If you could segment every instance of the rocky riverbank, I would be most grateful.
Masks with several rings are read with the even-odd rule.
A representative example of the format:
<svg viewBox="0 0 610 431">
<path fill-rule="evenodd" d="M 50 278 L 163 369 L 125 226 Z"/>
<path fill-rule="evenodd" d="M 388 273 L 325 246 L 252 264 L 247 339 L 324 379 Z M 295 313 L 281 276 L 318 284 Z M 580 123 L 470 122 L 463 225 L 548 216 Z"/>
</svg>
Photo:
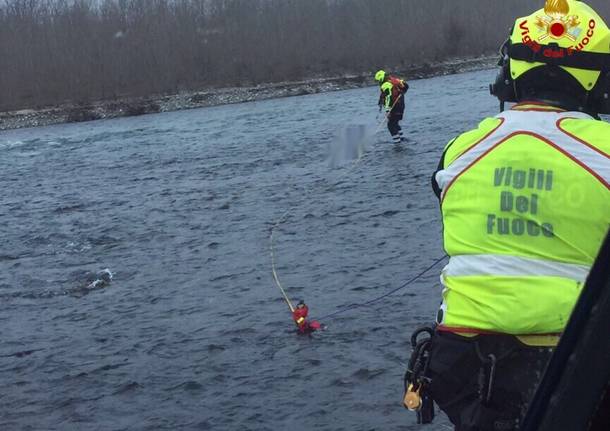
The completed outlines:
<svg viewBox="0 0 610 431">
<path fill-rule="evenodd" d="M 140 98 L 129 98 L 85 104 L 66 104 L 44 109 L 30 109 L 0 113 L 0 130 L 42 126 L 63 123 L 88 121 L 204 107 L 269 99 L 364 87 L 372 85 L 371 71 L 365 73 L 292 82 L 283 82 L 252 87 L 240 87 L 209 89 L 204 91 L 188 92 L 173 95 L 155 96 Z M 409 80 L 459 73 L 494 67 L 497 61 L 497 56 L 486 56 L 478 58 L 458 59 L 431 64 L 427 63 L 395 72 Z"/>
</svg>

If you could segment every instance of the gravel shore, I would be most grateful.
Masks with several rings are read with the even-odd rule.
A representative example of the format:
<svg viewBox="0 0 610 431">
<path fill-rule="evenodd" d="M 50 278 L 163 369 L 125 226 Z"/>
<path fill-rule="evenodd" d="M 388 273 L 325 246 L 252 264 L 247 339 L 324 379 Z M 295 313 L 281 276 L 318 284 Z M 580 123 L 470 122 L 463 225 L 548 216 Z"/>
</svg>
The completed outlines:
<svg viewBox="0 0 610 431">
<path fill-rule="evenodd" d="M 34 127 L 63 123 L 88 121 L 204 107 L 310 94 L 371 86 L 371 71 L 364 73 L 336 77 L 318 78 L 301 81 L 284 82 L 247 87 L 218 88 L 177 94 L 94 102 L 86 104 L 64 104 L 54 107 L 4 112 L 0 113 L 0 130 Z M 497 61 L 497 56 L 486 56 L 478 58 L 458 59 L 436 63 L 426 63 L 394 72 L 410 80 L 466 72 L 494 67 Z"/>
</svg>

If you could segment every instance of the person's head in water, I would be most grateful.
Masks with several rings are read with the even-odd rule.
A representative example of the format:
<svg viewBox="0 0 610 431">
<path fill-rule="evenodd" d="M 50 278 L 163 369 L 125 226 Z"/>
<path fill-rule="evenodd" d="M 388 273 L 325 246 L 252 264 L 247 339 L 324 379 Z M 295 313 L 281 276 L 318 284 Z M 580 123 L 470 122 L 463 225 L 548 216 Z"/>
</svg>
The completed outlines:
<svg viewBox="0 0 610 431">
<path fill-rule="evenodd" d="M 500 71 L 490 91 L 502 102 L 524 102 L 531 101 L 544 103 L 565 109 L 585 112 L 592 114 L 610 114 L 610 31 L 601 17 L 588 4 L 575 0 L 547 0 L 545 7 L 524 18 L 518 18 L 515 22 L 511 35 L 501 48 Z"/>
<path fill-rule="evenodd" d="M 296 307 L 297 309 L 301 309 L 307 307 L 303 300 L 300 300 L 297 305 Z"/>
<path fill-rule="evenodd" d="M 378 70 L 380 71 L 376 72 L 374 79 L 380 85 L 384 83 L 386 79 L 386 72 L 383 70 Z"/>
</svg>

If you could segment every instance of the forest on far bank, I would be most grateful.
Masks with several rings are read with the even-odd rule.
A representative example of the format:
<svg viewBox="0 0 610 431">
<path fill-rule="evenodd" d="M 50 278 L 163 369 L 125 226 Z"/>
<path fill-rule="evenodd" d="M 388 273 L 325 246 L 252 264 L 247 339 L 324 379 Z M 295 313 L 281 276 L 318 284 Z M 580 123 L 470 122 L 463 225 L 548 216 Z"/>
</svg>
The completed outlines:
<svg viewBox="0 0 610 431">
<path fill-rule="evenodd" d="M 124 97 L 163 94 L 221 86 L 243 86 L 362 72 L 383 67 L 405 69 L 411 65 L 457 57 L 467 57 L 493 53 L 507 36 L 514 19 L 544 5 L 542 0 L 186 0 L 0 0 L 0 110 L 35 108 L 69 102 L 80 103 Z M 604 0 L 588 1 L 604 17 L 610 20 L 610 4 Z"/>
</svg>

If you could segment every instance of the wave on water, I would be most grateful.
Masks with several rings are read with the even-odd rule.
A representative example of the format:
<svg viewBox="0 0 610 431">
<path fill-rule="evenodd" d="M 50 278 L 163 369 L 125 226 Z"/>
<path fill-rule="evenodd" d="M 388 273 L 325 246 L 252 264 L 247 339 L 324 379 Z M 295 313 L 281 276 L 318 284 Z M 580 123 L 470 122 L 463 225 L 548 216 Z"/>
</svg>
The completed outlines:
<svg viewBox="0 0 610 431">
<path fill-rule="evenodd" d="M 107 268 L 96 273 L 88 273 L 84 283 L 74 288 L 68 289 L 62 292 L 59 296 L 70 296 L 80 298 L 94 291 L 103 289 L 109 286 L 114 276 L 115 275 Z"/>
<path fill-rule="evenodd" d="M 97 273 L 98 278 L 97 278 L 87 285 L 86 289 L 90 289 L 89 290 L 102 288 L 109 284 L 113 280 L 114 274 L 107 268 Z"/>
<path fill-rule="evenodd" d="M 17 292 L 5 294 L 0 294 L 0 299 L 46 299 L 64 296 L 68 296 L 80 298 L 93 292 L 107 288 L 114 278 L 114 274 L 110 269 L 106 268 L 97 272 L 85 272 L 79 279 L 77 286 L 61 290 L 46 289 L 42 291 Z"/>
<path fill-rule="evenodd" d="M 13 141 L 7 140 L 9 141 L 1 142 L 0 145 L 0 149 L 11 149 L 23 146 L 24 145 L 28 144 L 28 142 L 20 141 Z"/>
</svg>

